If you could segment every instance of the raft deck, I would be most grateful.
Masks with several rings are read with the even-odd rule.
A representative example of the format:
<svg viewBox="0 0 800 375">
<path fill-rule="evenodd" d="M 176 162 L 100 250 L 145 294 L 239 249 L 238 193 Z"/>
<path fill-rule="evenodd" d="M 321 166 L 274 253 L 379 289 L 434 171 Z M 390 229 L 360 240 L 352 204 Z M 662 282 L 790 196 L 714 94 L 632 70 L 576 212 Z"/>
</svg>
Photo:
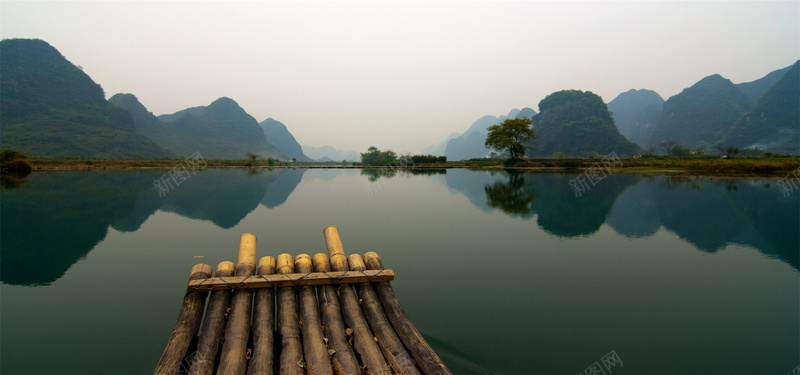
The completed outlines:
<svg viewBox="0 0 800 375">
<path fill-rule="evenodd" d="M 371 252 L 346 256 L 336 227 L 328 227 L 323 231 L 327 252 L 313 255 L 300 254 L 295 257 L 285 253 L 277 257 L 265 256 L 256 263 L 256 236 L 248 233 L 241 235 L 236 266 L 227 261 L 219 263 L 213 278 L 210 265 L 198 264 L 193 267 L 178 318 L 154 374 L 347 374 L 451 374 L 411 322 L 395 294 L 390 283 L 394 278 L 394 271 L 384 268 L 378 254 Z"/>
</svg>

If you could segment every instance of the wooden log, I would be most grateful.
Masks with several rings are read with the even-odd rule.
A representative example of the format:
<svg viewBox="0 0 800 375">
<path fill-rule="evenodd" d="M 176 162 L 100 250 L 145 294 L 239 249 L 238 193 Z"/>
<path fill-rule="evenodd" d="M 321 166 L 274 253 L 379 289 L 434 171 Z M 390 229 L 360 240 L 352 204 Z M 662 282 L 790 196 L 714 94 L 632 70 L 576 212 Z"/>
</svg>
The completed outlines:
<svg viewBox="0 0 800 375">
<path fill-rule="evenodd" d="M 333 271 L 348 271 L 349 269 L 341 240 L 339 235 L 338 228 L 332 226 L 324 228 L 323 233 L 325 241 L 330 264 Z"/>
<path fill-rule="evenodd" d="M 219 349 L 221 340 L 223 336 L 226 320 L 226 311 L 229 306 L 231 291 L 230 289 L 215 291 L 211 293 L 198 342 L 198 350 L 193 358 L 189 373 L 191 375 L 210 375 L 213 373 L 214 365 Z M 218 264 L 215 277 L 228 277 L 234 275 L 235 267 L 233 262 L 225 261 Z"/>
<path fill-rule="evenodd" d="M 357 359 L 349 343 L 344 326 L 337 294 L 336 289 L 333 285 L 322 285 L 317 287 L 317 291 L 321 315 L 324 325 L 324 332 L 328 346 L 333 352 L 330 358 L 333 370 L 336 374 L 341 375 L 357 374 L 361 372 Z M 327 255 L 322 253 L 317 253 L 312 258 L 313 267 L 316 272 L 326 273 L 331 271 L 329 260 Z"/>
<path fill-rule="evenodd" d="M 394 272 L 389 269 L 384 270 L 348 271 L 345 272 L 325 273 L 320 272 L 264 275 L 257 278 L 249 276 L 237 276 L 222 278 L 215 277 L 201 280 L 190 281 L 186 290 L 209 291 L 224 289 L 228 291 L 231 287 L 240 288 L 255 289 L 269 287 L 337 284 L 360 283 L 367 282 L 390 281 L 394 279 Z"/>
<path fill-rule="evenodd" d="M 187 349 L 191 341 L 195 336 L 200 326 L 206 299 L 208 293 L 200 291 L 190 291 L 185 294 L 176 322 L 167 344 L 157 365 L 153 373 L 159 375 L 171 375 L 180 370 L 181 363 L 185 357 Z M 207 264 L 197 264 L 192 269 L 190 273 L 190 280 L 204 279 L 210 277 L 212 272 L 211 266 Z"/>
<path fill-rule="evenodd" d="M 384 311 L 398 336 L 410 353 L 419 368 L 426 374 L 452 374 L 416 328 L 407 315 L 394 292 L 390 282 L 378 282 L 373 285 L 383 306 Z M 364 253 L 364 261 L 367 269 L 374 270 L 378 270 L 383 269 L 383 265 L 377 253 L 372 252 Z"/>
<path fill-rule="evenodd" d="M 274 374 L 275 357 L 274 348 L 275 310 L 275 289 L 271 287 L 266 287 L 255 290 L 254 303 L 254 313 L 252 329 L 253 333 L 253 345 L 252 356 L 248 366 L 248 375 L 270 375 Z M 274 274 L 276 269 L 276 259 L 271 256 L 265 256 L 258 261 L 257 275 L 262 276 Z"/>
<path fill-rule="evenodd" d="M 330 358 L 322 331 L 321 321 L 318 308 L 315 288 L 312 286 L 300 286 L 298 289 L 298 299 L 302 337 L 303 348 L 308 374 L 312 375 L 319 374 L 333 375 Z M 310 273 L 313 271 L 311 257 L 307 254 L 300 254 L 295 257 L 295 272 L 302 273 Z"/>
<path fill-rule="evenodd" d="M 410 375 L 418 375 L 419 373 L 411 356 L 407 353 L 402 344 L 384 313 L 383 309 L 374 289 L 370 283 L 358 283 L 355 287 L 361 300 L 361 307 L 377 340 L 376 340 L 384 356 L 396 373 Z M 352 254 L 348 256 L 348 263 L 351 270 L 356 271 L 362 271 L 366 269 L 363 260 L 359 254 Z"/>
<path fill-rule="evenodd" d="M 339 299 L 343 317 L 347 326 L 353 329 L 355 350 L 360 356 L 367 374 L 391 374 L 371 331 L 363 315 L 354 289 L 347 284 L 339 287 Z M 326 227 L 323 232 L 331 266 L 333 271 L 348 271 L 349 268 L 337 227 Z"/>
<path fill-rule="evenodd" d="M 277 311 L 278 315 L 278 333 L 281 343 L 279 362 L 279 370 L 280 374 L 303 374 L 305 365 L 302 345 L 301 343 L 297 302 L 294 287 L 282 287 L 277 289 L 278 301 Z M 293 273 L 293 259 L 291 255 L 285 253 L 279 255 L 277 259 L 277 270 L 278 274 L 288 274 Z"/>
<path fill-rule="evenodd" d="M 217 374 L 224 375 L 245 373 L 247 362 L 247 345 L 249 337 L 253 293 L 252 289 L 236 289 L 232 296 L 229 316 L 226 328 L 223 347 Z M 246 232 L 240 238 L 238 257 L 235 276 L 248 276 L 254 274 L 256 263 L 256 236 Z"/>
</svg>

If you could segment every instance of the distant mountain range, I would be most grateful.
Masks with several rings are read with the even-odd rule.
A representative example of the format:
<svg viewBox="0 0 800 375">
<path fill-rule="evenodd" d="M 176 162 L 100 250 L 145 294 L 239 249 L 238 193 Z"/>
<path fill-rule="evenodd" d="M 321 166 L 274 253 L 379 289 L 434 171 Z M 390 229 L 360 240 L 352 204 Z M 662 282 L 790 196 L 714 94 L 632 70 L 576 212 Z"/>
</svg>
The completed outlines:
<svg viewBox="0 0 800 375">
<path fill-rule="evenodd" d="M 282 160 L 313 161 L 358 161 L 358 152 L 338 150 L 331 146 L 313 147 L 300 145 L 285 125 L 271 117 L 259 123 L 232 99 L 223 97 L 206 106 L 197 106 L 157 117 L 146 109 L 133 94 L 116 94 L 106 102 L 103 88 L 46 42 L 33 39 L 7 39 L 0 42 L 0 148 L 14 148 L 31 156 L 57 158 L 182 158 L 196 152 L 209 159 L 243 159 L 250 153 Z M 660 144 L 671 141 L 710 153 L 729 147 L 752 148 L 781 153 L 800 153 L 800 82 L 797 62 L 791 66 L 774 71 L 755 81 L 736 84 L 717 74 L 706 77 L 665 101 L 655 92 L 648 90 L 631 90 L 621 94 L 606 105 L 589 93 L 570 90 L 553 93 L 567 100 L 556 106 L 548 105 L 549 114 L 537 113 L 532 108 L 515 109 L 502 116 L 486 115 L 473 122 L 463 134 L 454 133 L 446 139 L 425 149 L 425 154 L 447 155 L 448 161 L 485 157 L 493 151 L 484 146 L 488 127 L 509 118 L 530 117 L 537 134 L 528 155 L 548 157 L 558 153 L 569 156 L 584 156 L 615 151 L 620 155 L 659 151 Z M 631 147 L 629 140 L 640 146 L 642 151 Z"/>
<path fill-rule="evenodd" d="M 267 139 L 270 143 L 275 145 L 279 152 L 289 158 L 295 159 L 296 161 L 305 162 L 313 161 L 312 159 L 304 154 L 301 146 L 283 123 L 280 122 L 271 118 L 269 118 L 259 123 Z"/>
<path fill-rule="evenodd" d="M 615 144 L 616 153 L 658 152 L 662 142 L 675 141 L 685 147 L 703 150 L 708 153 L 718 153 L 720 148 L 734 147 L 745 148 L 759 148 L 764 151 L 800 154 L 799 122 L 800 116 L 798 61 L 791 66 L 776 70 L 755 81 L 735 84 L 719 75 L 708 76 L 666 101 L 657 93 L 651 90 L 630 90 L 619 95 L 608 103 L 607 108 L 613 118 L 611 122 L 604 118 L 603 111 L 597 106 L 599 117 L 591 115 L 581 118 L 573 115 L 584 110 L 579 96 L 574 96 L 571 110 L 561 114 L 572 114 L 557 121 L 550 116 L 534 116 L 533 126 L 537 133 L 533 150 L 528 152 L 528 156 L 550 156 L 557 151 L 569 156 L 583 156 L 604 152 L 597 151 L 595 146 L 601 143 Z M 484 157 L 492 151 L 484 147 L 487 128 L 517 114 L 513 111 L 506 116 L 487 115 L 477 120 L 462 134 L 455 133 L 443 141 L 424 150 L 428 153 L 444 153 L 450 161 Z M 619 135 L 641 147 L 638 151 L 623 142 Z M 590 123 L 600 124 L 602 129 L 593 127 Z"/>
<path fill-rule="evenodd" d="M 513 109 L 506 115 L 497 116 L 489 115 L 484 116 L 472 123 L 468 129 L 462 134 L 457 136 L 453 133 L 446 142 L 444 154 L 450 160 L 465 160 L 475 158 L 480 158 L 488 156 L 492 149 L 486 148 L 484 144 L 488 133 L 487 129 L 489 126 L 502 123 L 505 119 L 524 118 L 522 117 L 533 118 L 537 113 L 531 108 L 526 107 L 522 109 Z"/>
<path fill-rule="evenodd" d="M 779 81 L 784 77 L 795 64 L 794 64 L 787 67 L 770 72 L 765 76 L 754 81 L 736 84 L 736 86 L 752 103 L 756 102 Z"/>
<path fill-rule="evenodd" d="M 608 104 L 620 132 L 630 140 L 651 151 L 656 151 L 663 142 L 674 141 L 685 147 L 703 150 L 709 153 L 718 153 L 720 148 L 734 147 L 743 148 L 758 148 L 764 151 L 787 153 L 800 153 L 800 123 L 800 83 L 798 72 L 800 61 L 790 66 L 774 71 L 755 81 L 736 84 L 717 74 L 706 77 L 664 102 L 657 93 L 647 90 L 632 90 L 621 94 Z"/>
<path fill-rule="evenodd" d="M 592 93 L 575 90 L 564 90 L 550 95 L 539 103 L 539 113 L 530 108 L 514 109 L 504 116 L 486 115 L 472 123 L 464 134 L 449 139 L 446 144 L 445 154 L 449 160 L 465 160 L 489 156 L 493 150 L 485 147 L 485 141 L 489 126 L 502 123 L 505 119 L 526 117 L 533 119 L 533 128 L 536 134 L 534 140 L 528 143 L 527 156 L 539 156 L 550 157 L 559 152 L 569 156 L 590 156 L 615 152 L 619 155 L 631 156 L 640 152 L 639 147 L 625 139 L 617 129 L 606 105 L 600 97 Z"/>
<path fill-rule="evenodd" d="M 268 119 L 260 124 L 232 99 L 223 97 L 206 106 L 194 107 L 157 117 L 146 109 L 133 94 L 116 94 L 106 101 L 102 89 L 77 67 L 70 63 L 53 47 L 42 40 L 10 39 L 0 41 L 0 82 L 2 107 L 0 111 L 0 147 L 13 148 L 39 157 L 124 158 L 182 158 L 198 152 L 206 159 L 244 159 L 248 153 L 284 160 L 310 161 L 286 127 L 275 119 Z"/>
<path fill-rule="evenodd" d="M 59 158 L 73 157 L 90 158 L 158 158 L 175 157 L 174 153 L 168 151 L 137 131 L 130 114 L 106 102 L 102 88 L 80 69 L 69 62 L 53 47 L 41 40 L 10 39 L 0 41 L 0 135 L 0 148 L 15 148 L 22 152 L 40 156 Z"/>
<path fill-rule="evenodd" d="M 612 114 L 619 132 L 629 140 L 641 146 L 646 146 L 649 142 L 653 132 L 659 120 L 663 108 L 664 100 L 659 94 L 654 91 L 648 90 L 636 90 L 633 89 L 621 94 L 608 103 L 608 109 Z"/>
<path fill-rule="evenodd" d="M 354 151 L 349 151 L 339 150 L 331 146 L 323 146 L 317 147 L 305 145 L 302 148 L 305 154 L 312 159 L 320 162 L 337 161 L 341 161 L 345 160 L 351 162 L 361 160 L 360 154 Z"/>
<path fill-rule="evenodd" d="M 680 93 L 668 99 L 664 104 L 660 119 L 651 136 L 648 146 L 655 147 L 666 141 L 676 141 L 684 146 L 696 149 L 711 149 L 721 140 L 736 120 L 753 105 L 751 101 L 729 80 L 719 75 L 710 75 Z"/>
<path fill-rule="evenodd" d="M 443 141 L 433 145 L 428 146 L 422 150 L 422 155 L 445 155 L 447 143 L 451 140 L 460 137 L 462 133 L 453 132 Z"/>
<path fill-rule="evenodd" d="M 108 99 L 110 103 L 131 113 L 138 131 L 154 141 L 160 146 L 181 157 L 186 157 L 198 151 L 205 159 L 244 159 L 248 153 L 280 159 L 287 159 L 274 145 L 268 142 L 262 129 L 254 118 L 248 114 L 234 101 L 228 98 L 220 98 L 207 106 L 190 108 L 173 114 L 156 117 L 151 113 L 131 94 L 118 94 Z"/>
<path fill-rule="evenodd" d="M 798 153 L 800 126 L 800 62 L 797 62 L 765 93 L 758 99 L 750 111 L 742 115 L 730 129 L 723 143 L 741 148 L 750 147 L 773 151 Z"/>
</svg>

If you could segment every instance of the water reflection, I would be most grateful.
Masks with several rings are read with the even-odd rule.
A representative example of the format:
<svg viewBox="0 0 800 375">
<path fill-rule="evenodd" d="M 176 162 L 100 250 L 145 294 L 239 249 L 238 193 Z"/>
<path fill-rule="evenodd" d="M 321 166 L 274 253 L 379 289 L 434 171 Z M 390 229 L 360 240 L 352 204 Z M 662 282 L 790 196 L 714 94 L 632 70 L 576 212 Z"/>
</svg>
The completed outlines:
<svg viewBox="0 0 800 375">
<path fill-rule="evenodd" d="M 376 250 L 402 276 L 394 286 L 413 321 L 454 373 L 578 373 L 614 349 L 633 373 L 781 373 L 798 365 L 798 194 L 785 198 L 772 180 L 692 179 L 619 175 L 606 178 L 577 198 L 568 185 L 573 176 L 456 170 L 414 177 L 399 170 L 391 184 L 371 183 L 356 170 L 203 170 L 160 199 L 151 182 L 166 171 L 35 173 L 22 187 L 0 194 L 3 338 L 2 373 L 111 373 L 117 366 L 113 342 L 105 333 L 117 329 L 131 339 L 125 354 L 137 364 L 130 372 L 146 373 L 161 353 L 152 343 L 163 343 L 172 328 L 182 291 L 165 285 L 183 285 L 190 264 L 229 260 L 240 233 L 247 230 L 260 235 L 260 253 L 324 251 L 318 230 L 326 225 L 340 225 L 350 254 Z M 360 189 L 365 184 L 383 187 L 371 197 Z M 34 358 L 43 350 L 58 357 L 44 362 Z M 7 284 L 54 284 L 40 289 L 19 287 Z M 59 306 L 59 324 L 52 324 L 52 306 Z M 158 210 L 170 210 L 193 218 L 159 214 Z M 94 251 L 55 282 L 69 266 Z M 238 224 L 230 230 L 217 230 L 217 226 Z M 111 232 L 108 227 L 137 233 Z M 217 249 L 199 253 L 199 247 Z M 712 257 L 703 252 L 721 251 Z"/>
<path fill-rule="evenodd" d="M 18 188 L 24 184 L 27 180 L 29 174 L 0 174 L 0 189 L 7 190 L 12 190 Z"/>
<path fill-rule="evenodd" d="M 609 223 L 618 233 L 631 237 L 653 234 L 661 225 L 705 252 L 715 252 L 733 243 L 755 247 L 767 255 L 782 259 L 798 269 L 798 253 L 800 249 L 800 219 L 797 194 L 785 197 L 767 180 L 746 180 L 675 177 L 658 176 L 645 179 L 627 191 L 619 199 L 609 219 Z M 630 205 L 638 205 L 639 209 L 632 212 Z M 629 230 L 638 225 L 642 230 Z M 649 229 L 644 230 L 643 225 L 648 225 Z"/>
<path fill-rule="evenodd" d="M 780 259 L 799 269 L 800 229 L 798 193 L 784 198 L 769 180 L 747 180 L 624 175 L 610 175 L 578 198 L 569 187 L 570 174 L 531 174 L 499 171 L 481 172 L 462 170 L 411 170 L 382 169 L 361 171 L 370 181 L 399 175 L 413 175 L 440 181 L 452 192 L 465 195 L 475 207 L 485 212 L 498 211 L 523 220 L 535 219 L 538 227 L 550 234 L 566 238 L 592 235 L 606 224 L 620 235 L 631 238 L 647 238 L 664 228 L 703 251 L 715 252 L 733 243 L 752 246 L 768 256 Z M 90 252 L 106 235 L 109 227 L 125 232 L 137 231 L 148 218 L 159 210 L 175 213 L 188 218 L 209 221 L 221 228 L 233 228 L 260 205 L 270 209 L 283 205 L 303 179 L 306 169 L 244 170 L 211 169 L 199 172 L 162 197 L 151 183 L 163 175 L 164 171 L 35 172 L 21 188 L 4 191 L 0 200 L 2 243 L 0 255 L 0 281 L 8 284 L 31 285 L 51 283 L 63 275 L 70 266 Z M 312 175 L 326 182 L 340 174 L 338 170 L 321 170 Z"/>
<path fill-rule="evenodd" d="M 457 170 L 451 170 L 447 176 L 446 181 L 451 190 L 463 193 L 477 207 L 485 211 L 496 209 L 515 217 L 529 219 L 535 216 L 537 224 L 544 230 L 557 236 L 570 237 L 594 234 L 603 224 L 617 197 L 630 186 L 637 182 L 638 177 L 629 175 L 611 176 L 603 180 L 582 196 L 577 198 L 569 186 L 569 182 L 573 175 L 524 173 L 509 171 L 491 174 Z"/>
<path fill-rule="evenodd" d="M 288 198 L 300 183 L 307 169 L 282 169 L 272 171 L 259 173 L 265 181 L 265 191 L 261 203 L 264 206 L 271 209 L 279 206 L 286 202 Z"/>
<path fill-rule="evenodd" d="M 618 196 L 630 186 L 636 183 L 638 177 L 629 175 L 609 176 L 601 181 L 590 190 L 578 198 L 569 186 L 569 182 L 575 175 L 537 175 L 528 175 L 525 186 L 529 189 L 536 189 L 537 199 L 532 206 L 533 212 L 537 214 L 537 224 L 546 231 L 558 236 L 564 237 L 585 236 L 597 232 L 605 221 Z"/>
<path fill-rule="evenodd" d="M 457 177 L 448 175 L 447 181 L 451 189 L 463 192 L 479 209 L 493 208 L 515 217 L 526 219 L 536 216 L 536 222 L 542 229 L 558 236 L 569 237 L 594 234 L 605 222 L 620 235 L 632 238 L 650 237 L 663 227 L 703 251 L 715 252 L 731 244 L 752 246 L 768 256 L 781 259 L 799 270 L 798 254 L 800 250 L 800 218 L 797 194 L 785 198 L 766 180 L 715 179 L 700 177 L 639 176 L 629 175 L 608 176 L 578 198 L 567 185 L 572 175 L 534 174 L 521 174 L 517 172 L 505 172 L 500 179 L 489 174 L 464 174 Z M 483 184 L 485 196 L 481 199 L 470 184 Z"/>
<path fill-rule="evenodd" d="M 32 171 L 32 166 L 20 153 L 14 150 L 4 149 L 0 154 L 0 189 L 7 190 L 16 189 L 26 182 L 28 177 Z"/>
<path fill-rule="evenodd" d="M 447 169 L 416 169 L 394 168 L 388 167 L 386 168 L 371 168 L 361 169 L 361 175 L 367 176 L 368 181 L 374 182 L 381 178 L 392 178 L 399 174 L 403 175 L 420 176 L 443 175 L 447 174 Z"/>
<path fill-rule="evenodd" d="M 534 200 L 533 189 L 524 189 L 525 178 L 523 174 L 512 170 L 508 172 L 508 182 L 498 181 L 491 185 L 485 185 L 484 190 L 488 201 L 487 203 L 490 207 L 499 209 L 506 213 L 526 217 L 532 213 L 531 204 Z"/>
<path fill-rule="evenodd" d="M 100 241 L 105 237 L 108 227 L 111 223 L 129 216 L 135 211 L 137 196 L 149 187 L 150 181 L 138 177 L 143 177 L 142 173 L 97 173 L 87 172 L 53 173 L 33 174 L 23 188 L 3 193 L 0 203 L 0 227 L 2 231 L 2 251 L 0 255 L 0 281 L 10 284 L 26 285 L 51 283 L 60 277 L 72 264 L 85 255 Z"/>
<path fill-rule="evenodd" d="M 361 175 L 366 176 L 369 182 L 374 182 L 381 178 L 393 178 L 397 174 L 398 170 L 394 168 L 377 168 L 373 169 L 361 169 Z"/>
<path fill-rule="evenodd" d="M 301 181 L 305 170 L 282 169 L 253 173 L 246 170 L 227 170 L 212 169 L 199 172 L 162 197 L 153 187 L 152 182 L 163 175 L 165 171 L 115 171 L 38 173 L 31 176 L 31 181 L 20 189 L 4 192 L 0 201 L 0 222 L 2 230 L 2 251 L 0 255 L 0 281 L 7 284 L 24 285 L 49 284 L 61 277 L 71 265 L 88 254 L 106 235 L 109 227 L 125 232 L 136 231 L 157 210 L 172 212 L 192 219 L 207 220 L 222 228 L 230 228 L 236 225 L 260 204 L 272 209 L 283 204 Z"/>
</svg>

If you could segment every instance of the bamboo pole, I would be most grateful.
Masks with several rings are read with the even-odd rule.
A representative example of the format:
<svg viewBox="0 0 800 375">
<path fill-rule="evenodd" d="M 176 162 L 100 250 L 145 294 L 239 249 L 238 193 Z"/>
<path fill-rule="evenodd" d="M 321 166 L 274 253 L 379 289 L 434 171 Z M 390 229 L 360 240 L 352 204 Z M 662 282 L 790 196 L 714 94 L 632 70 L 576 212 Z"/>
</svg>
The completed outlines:
<svg viewBox="0 0 800 375">
<path fill-rule="evenodd" d="M 332 375 L 333 373 L 330 359 L 322 331 L 321 321 L 318 308 L 315 288 L 312 286 L 300 286 L 298 289 L 299 309 L 302 335 L 302 339 L 307 371 L 309 375 L 323 374 Z M 300 273 L 312 273 L 312 262 L 309 254 L 299 254 L 295 259 L 295 272 Z"/>
<path fill-rule="evenodd" d="M 236 289 L 233 294 L 231 302 L 231 308 L 225 332 L 224 344 L 217 374 L 221 375 L 238 374 L 245 374 L 247 362 L 247 345 L 249 337 L 253 292 L 251 289 Z M 254 274 L 256 263 L 256 236 L 246 232 L 240 238 L 238 257 L 236 269 L 236 276 L 246 276 Z"/>
<path fill-rule="evenodd" d="M 180 366 L 186 354 L 187 349 L 191 341 L 197 333 L 200 325 L 208 292 L 189 291 L 185 295 L 176 322 L 167 344 L 157 365 L 153 373 L 156 375 L 171 375 L 180 370 Z M 212 270 L 211 266 L 207 264 L 197 264 L 191 270 L 189 280 L 203 279 L 210 277 Z"/>
<path fill-rule="evenodd" d="M 213 277 L 206 279 L 189 281 L 186 290 L 211 291 L 230 288 L 234 284 L 236 289 L 276 288 L 286 286 L 295 286 L 356 283 L 390 281 L 394 279 L 394 272 L 389 269 L 377 271 L 373 270 L 338 272 L 334 274 L 328 274 L 319 272 L 305 273 L 295 273 L 283 275 L 274 274 L 268 275 L 262 275 L 256 278 L 249 276 L 235 276 L 224 278 Z"/>
<path fill-rule="evenodd" d="M 281 348 L 279 360 L 279 372 L 282 374 L 303 374 L 305 365 L 300 335 L 298 310 L 296 297 L 294 287 L 282 287 L 277 289 L 278 301 L 278 332 L 281 342 Z M 277 259 L 277 270 L 278 274 L 288 274 L 293 273 L 294 266 L 292 255 L 284 253 L 279 255 Z"/>
<path fill-rule="evenodd" d="M 248 375 L 272 375 L 274 371 L 275 358 L 274 347 L 275 307 L 275 289 L 271 287 L 256 289 L 254 300 L 254 313 L 252 330 L 253 332 L 253 347 L 252 356 L 248 366 Z M 276 269 L 276 259 L 271 256 L 265 256 L 260 259 L 258 263 L 257 275 L 261 276 L 274 274 Z"/>
<path fill-rule="evenodd" d="M 404 348 L 403 345 L 385 315 L 382 307 L 374 289 L 369 283 L 358 283 L 355 287 L 361 300 L 361 307 L 377 340 L 378 345 L 383 353 L 383 354 L 396 373 L 410 375 L 417 375 L 420 373 L 415 366 L 414 361 Z M 356 254 L 351 254 L 348 258 L 349 268 L 354 271 L 364 271 L 366 267 L 360 255 Z"/>
<path fill-rule="evenodd" d="M 388 282 L 378 282 L 373 285 L 383 306 L 384 310 L 396 333 L 410 353 L 421 370 L 426 374 L 451 374 L 442 361 L 429 345 L 413 324 L 404 310 L 393 290 L 392 285 Z M 367 269 L 374 270 L 379 270 L 384 268 L 380 258 L 377 253 L 372 252 L 364 253 L 364 261 Z"/>
<path fill-rule="evenodd" d="M 190 375 L 210 375 L 213 373 L 214 363 L 220 347 L 220 342 L 223 337 L 226 319 L 226 311 L 230 302 L 231 289 L 213 291 L 209 299 L 199 339 L 197 351 L 192 361 L 190 371 Z M 217 277 L 228 277 L 234 275 L 235 265 L 231 262 L 225 261 L 219 263 L 215 275 Z"/>
<path fill-rule="evenodd" d="M 356 358 L 352 348 L 348 342 L 347 335 L 345 331 L 336 289 L 333 285 L 319 285 L 317 289 L 320 310 L 324 326 L 324 331 L 328 346 L 333 352 L 331 358 L 331 362 L 333 370 L 336 374 L 341 375 L 357 374 L 361 372 Z M 319 272 L 326 273 L 331 271 L 329 260 L 327 255 L 322 253 L 318 253 L 313 256 L 312 261 L 315 272 Z"/>
<path fill-rule="evenodd" d="M 360 308 L 354 289 L 348 285 L 342 285 L 339 290 L 340 304 L 345 322 L 354 332 L 354 346 L 356 351 L 362 359 L 367 374 L 387 374 L 391 373 L 377 345 Z M 329 226 L 322 231 L 324 236 L 332 270 L 337 272 L 348 271 L 348 266 L 337 227 Z"/>
</svg>

